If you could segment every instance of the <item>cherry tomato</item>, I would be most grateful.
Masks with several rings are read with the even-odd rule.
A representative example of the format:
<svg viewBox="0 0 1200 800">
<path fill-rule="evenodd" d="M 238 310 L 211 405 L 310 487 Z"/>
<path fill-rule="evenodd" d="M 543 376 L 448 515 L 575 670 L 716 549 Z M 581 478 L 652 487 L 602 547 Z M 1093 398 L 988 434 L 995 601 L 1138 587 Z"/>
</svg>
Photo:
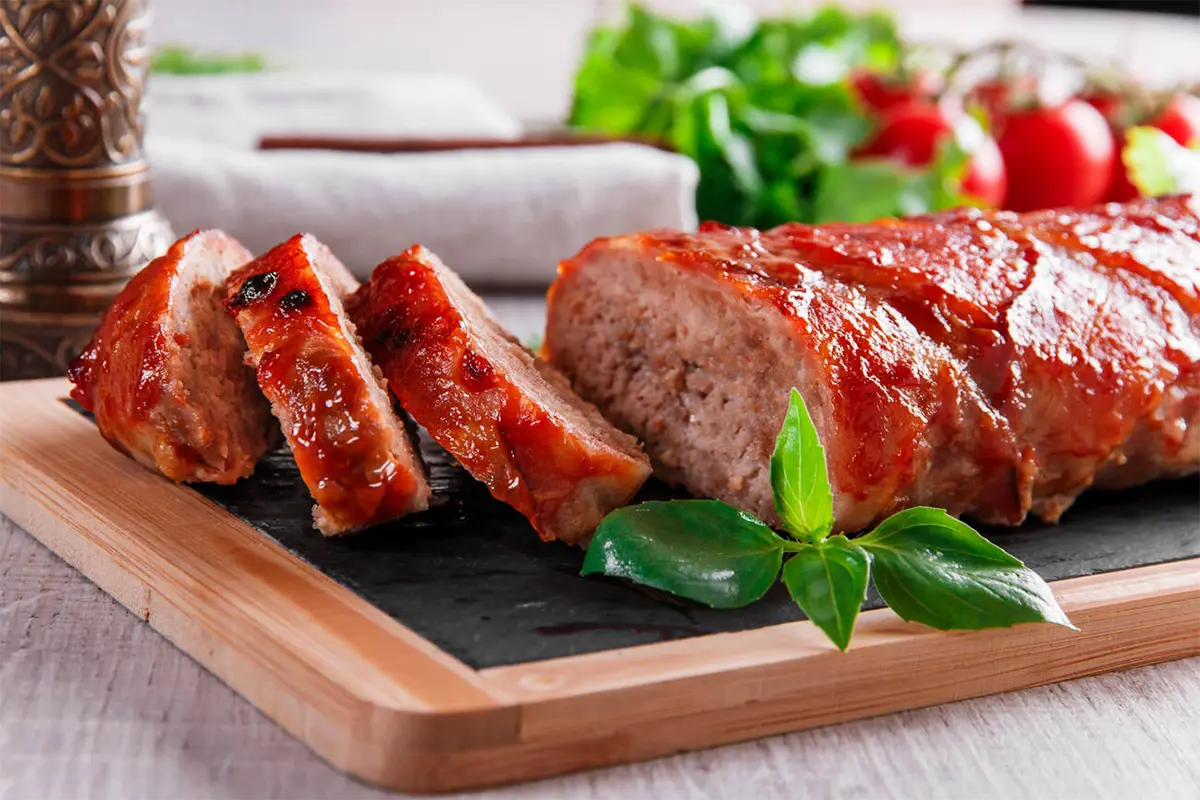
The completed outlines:
<svg viewBox="0 0 1200 800">
<path fill-rule="evenodd" d="M 1008 190 L 1003 207 L 1016 211 L 1093 204 L 1103 199 L 1112 177 L 1115 160 L 1114 138 L 1105 119 L 1095 108 L 1080 99 L 1072 99 L 1063 104 L 1010 112 L 1001 131 L 999 143 L 1008 178 Z"/>
<path fill-rule="evenodd" d="M 978 133 L 973 144 L 967 136 L 960 137 L 968 142 L 967 148 L 971 154 L 971 159 L 968 164 L 962 180 L 961 191 L 965 194 L 989 207 L 996 208 L 1000 207 L 1007 192 L 1007 172 L 1001 152 L 995 139 L 984 131 L 975 120 L 968 117 L 969 121 L 974 124 Z"/>
<path fill-rule="evenodd" d="M 907 74 L 898 74 L 888 75 L 863 70 L 855 73 L 852 78 L 852 84 L 861 103 L 868 112 L 878 114 L 907 103 L 932 97 L 940 89 L 940 82 L 937 76 L 931 72 L 920 70 Z"/>
<path fill-rule="evenodd" d="M 1121 159 L 1121 154 L 1126 144 L 1126 139 L 1123 132 L 1118 132 L 1116 136 L 1114 165 L 1111 183 L 1105 197 L 1106 201 L 1124 202 L 1138 197 L 1140 192 L 1130 179 L 1128 175 L 1127 169 Z"/>
<path fill-rule="evenodd" d="M 1172 97 L 1163 110 L 1146 124 L 1159 129 L 1183 146 L 1189 147 L 1200 139 L 1200 97 L 1184 94 L 1177 94 Z"/>
<path fill-rule="evenodd" d="M 1019 75 L 985 80 L 973 86 L 967 94 L 968 100 L 979 104 L 985 110 L 991 129 L 995 130 L 1002 125 L 1014 100 L 1026 96 L 1032 96 L 1037 90 L 1037 78 L 1031 75 Z"/>
<path fill-rule="evenodd" d="M 1125 98 L 1119 93 L 1098 90 L 1085 92 L 1079 95 L 1079 99 L 1089 104 L 1102 114 L 1111 124 L 1116 120 L 1126 102 Z"/>
<path fill-rule="evenodd" d="M 1172 97 L 1159 113 L 1142 124 L 1157 128 L 1182 145 L 1189 146 L 1200 139 L 1200 98 L 1190 95 L 1180 94 Z M 1140 193 L 1130 180 L 1125 165 L 1119 160 L 1126 143 L 1125 134 L 1120 133 L 1117 140 L 1116 160 L 1112 182 L 1106 196 L 1106 200 L 1122 202 L 1138 197 Z"/>
<path fill-rule="evenodd" d="M 942 108 L 933 104 L 916 102 L 899 107 L 885 116 L 877 133 L 857 152 L 857 156 L 886 158 L 909 166 L 920 167 L 927 165 L 935 158 L 939 144 L 948 136 L 958 135 L 960 142 L 971 155 L 961 186 L 961 191 L 988 206 L 997 207 L 1004 199 L 1006 188 L 1006 178 L 1003 160 L 995 140 L 986 134 L 974 119 L 965 114 L 948 113 Z"/>
<path fill-rule="evenodd" d="M 1103 68 L 1098 70 L 1089 70 L 1085 72 L 1085 82 L 1077 97 L 1097 109 L 1107 120 L 1114 132 L 1130 124 L 1130 118 L 1143 109 L 1143 102 L 1147 94 L 1146 90 L 1131 76 L 1113 68 Z"/>
</svg>

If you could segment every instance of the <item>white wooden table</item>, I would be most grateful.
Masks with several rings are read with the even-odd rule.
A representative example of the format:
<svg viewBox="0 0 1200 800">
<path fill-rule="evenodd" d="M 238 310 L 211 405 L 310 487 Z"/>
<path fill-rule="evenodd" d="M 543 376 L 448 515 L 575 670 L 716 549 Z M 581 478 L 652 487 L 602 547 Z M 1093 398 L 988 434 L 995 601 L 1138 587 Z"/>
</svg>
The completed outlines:
<svg viewBox="0 0 1200 800">
<path fill-rule="evenodd" d="M 237 695 L 8 520 L 0 516 L 0 800 L 54 800 L 58 798 L 358 798 L 384 795 L 334 771 Z M 1200 658 L 848 724 L 481 793 L 486 798 L 821 798 L 1136 798 L 1150 800 L 1200 797 Z M 538 298 L 489 298 L 498 315 L 524 340 L 541 329 L 542 305 Z"/>
</svg>

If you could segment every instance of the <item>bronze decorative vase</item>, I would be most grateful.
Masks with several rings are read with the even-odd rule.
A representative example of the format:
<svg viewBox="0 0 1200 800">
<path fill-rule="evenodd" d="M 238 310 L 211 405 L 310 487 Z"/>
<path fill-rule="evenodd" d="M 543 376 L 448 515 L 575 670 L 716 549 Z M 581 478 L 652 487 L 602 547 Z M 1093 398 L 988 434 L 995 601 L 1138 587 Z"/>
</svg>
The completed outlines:
<svg viewBox="0 0 1200 800">
<path fill-rule="evenodd" d="M 166 249 L 173 237 L 167 222 L 151 208 L 149 169 L 143 154 L 143 119 L 141 108 L 149 60 L 145 37 L 149 16 L 146 0 L 2 0 L 0 7 L 0 379 L 59 375 L 88 339 L 101 314 L 132 274 Z"/>
</svg>

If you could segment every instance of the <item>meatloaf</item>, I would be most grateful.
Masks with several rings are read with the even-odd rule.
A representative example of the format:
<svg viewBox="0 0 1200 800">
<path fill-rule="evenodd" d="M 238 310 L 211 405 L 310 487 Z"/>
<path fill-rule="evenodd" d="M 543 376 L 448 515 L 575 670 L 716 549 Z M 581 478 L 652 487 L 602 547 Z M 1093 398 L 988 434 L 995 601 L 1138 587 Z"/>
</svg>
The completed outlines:
<svg viewBox="0 0 1200 800">
<path fill-rule="evenodd" d="M 550 293 L 545 352 L 578 391 L 621 428 L 640 437 L 661 477 L 776 522 L 769 480 L 769 458 L 793 387 L 799 388 L 825 446 L 838 530 L 859 530 L 905 506 L 929 504 L 988 523 L 1016 525 L 1030 512 L 1055 521 L 1088 486 L 1116 487 L 1195 472 L 1200 464 L 1200 221 L 1195 198 L 1174 197 L 1081 209 L 1017 214 L 969 210 L 865 224 L 785 225 L 764 232 L 706 224 L 695 234 L 661 230 L 597 240 L 563 265 Z"/>
<path fill-rule="evenodd" d="M 259 384 L 280 423 L 302 477 L 316 501 L 314 524 L 326 535 L 344 534 L 426 508 L 430 493 L 424 469 L 404 423 L 394 410 L 380 376 L 370 363 L 351 324 L 344 314 L 342 301 L 358 284 L 328 248 L 309 235 L 297 235 L 237 271 L 229 281 L 227 305 L 247 341 Z"/>
<path fill-rule="evenodd" d="M 101 434 L 117 449 L 174 480 L 230 483 L 249 475 L 278 432 L 265 401 L 255 384 L 253 371 L 244 364 L 245 346 L 237 327 L 222 308 L 225 284 L 230 272 L 253 257 L 240 243 L 216 229 L 186 235 L 134 276 L 107 311 L 88 346 L 70 367 L 71 396 L 93 415 Z"/>
<path fill-rule="evenodd" d="M 590 404 L 577 397 L 559 372 L 532 354 L 502 327 L 481 301 L 427 249 L 417 246 L 381 264 L 347 305 L 365 343 L 404 408 L 475 477 L 485 483 L 493 495 L 524 514 L 544 539 L 560 539 L 570 543 L 585 544 L 603 516 L 632 497 L 651 471 L 649 462 L 634 438 L 617 430 Z"/>
</svg>

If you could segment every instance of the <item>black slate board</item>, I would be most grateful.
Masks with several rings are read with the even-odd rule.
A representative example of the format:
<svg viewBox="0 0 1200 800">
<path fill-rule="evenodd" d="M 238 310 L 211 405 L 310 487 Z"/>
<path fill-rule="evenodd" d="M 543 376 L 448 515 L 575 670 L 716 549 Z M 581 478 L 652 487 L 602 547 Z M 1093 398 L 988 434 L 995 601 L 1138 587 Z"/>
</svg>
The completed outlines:
<svg viewBox="0 0 1200 800">
<path fill-rule="evenodd" d="M 349 537 L 326 539 L 311 527 L 311 501 L 288 452 L 278 451 L 262 462 L 253 477 L 232 487 L 198 486 L 197 490 L 416 632 L 476 669 L 714 633 L 751 629 L 804 618 L 781 585 L 748 609 L 715 611 L 648 590 L 608 580 L 579 577 L 582 551 L 559 543 L 542 543 L 521 515 L 496 501 L 422 433 L 422 449 L 439 505 L 428 511 Z M 1057 526 L 1030 523 L 1017 530 L 986 530 L 987 535 L 1050 581 L 1200 556 L 1200 485 L 1194 477 L 1124 491 L 1086 493 Z M 667 487 L 651 482 L 639 500 L 671 496 Z M 867 607 L 882 605 L 872 590 Z"/>
<path fill-rule="evenodd" d="M 753 629 L 805 618 L 780 584 L 750 608 L 717 611 L 655 591 L 603 578 L 580 578 L 583 551 L 557 542 L 543 543 L 522 515 L 494 499 L 421 430 L 421 453 L 429 468 L 434 508 L 348 537 L 325 538 L 312 527 L 312 500 L 286 447 L 261 460 L 253 476 L 233 486 L 193 483 L 190 487 L 281 544 L 286 549 L 468 665 L 478 669 L 716 633 Z M 1017 529 L 982 529 L 983 533 L 1050 581 L 1167 562 L 1200 556 L 1200 481 L 1194 476 L 1121 491 L 1085 493 L 1056 526 L 1030 522 Z M 685 496 L 652 479 L 634 501 Z M 872 586 L 864 607 L 877 608 L 883 604 Z M 72 400 L 64 401 L 79 413 L 92 417 Z"/>
</svg>

